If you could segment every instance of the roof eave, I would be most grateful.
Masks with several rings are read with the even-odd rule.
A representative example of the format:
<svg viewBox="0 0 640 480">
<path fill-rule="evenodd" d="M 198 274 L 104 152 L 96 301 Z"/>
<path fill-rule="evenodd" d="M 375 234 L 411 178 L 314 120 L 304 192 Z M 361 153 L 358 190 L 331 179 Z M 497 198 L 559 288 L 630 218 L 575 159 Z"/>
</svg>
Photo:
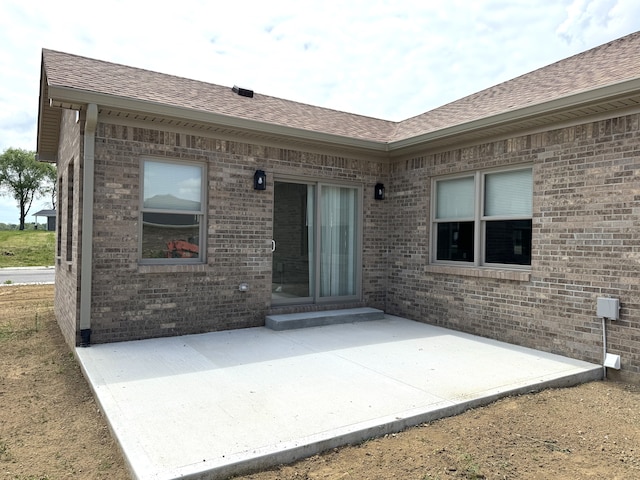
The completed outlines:
<svg viewBox="0 0 640 480">
<path fill-rule="evenodd" d="M 37 158 L 39 161 L 57 163 L 59 135 L 61 115 L 59 109 L 54 109 L 50 105 L 47 76 L 43 65 L 41 69 L 40 87 L 38 109 L 36 146 Z"/>
<path fill-rule="evenodd" d="M 514 125 L 514 130 L 524 121 L 534 118 L 611 101 L 618 99 L 640 94 L 640 78 L 637 78 L 574 94 L 556 98 L 547 102 L 539 103 L 478 119 L 395 141 L 389 142 L 389 152 L 396 152 L 400 150 L 409 149 L 432 142 L 440 142 L 472 133 L 509 124 Z"/>
<path fill-rule="evenodd" d="M 377 153 L 399 153 L 416 149 L 431 144 L 440 144 L 457 141 L 466 135 L 475 134 L 498 127 L 513 125 L 513 131 L 517 131 L 525 121 L 557 113 L 573 110 L 634 95 L 640 94 L 640 78 L 624 81 L 508 111 L 394 141 L 384 142 L 338 135 L 279 125 L 266 122 L 182 107 L 59 86 L 46 85 L 46 77 L 42 78 L 40 109 L 49 108 L 49 100 L 66 107 L 81 110 L 88 104 L 93 103 L 103 107 L 133 111 L 151 115 L 179 118 L 199 123 L 218 125 L 239 130 L 286 137 L 304 141 L 315 142 Z M 40 154 L 39 159 L 46 161 L 55 161 L 55 155 Z M 39 120 L 39 139 L 42 126 Z"/>
<path fill-rule="evenodd" d="M 245 131 L 257 132 L 288 137 L 299 140 L 324 143 L 361 150 L 367 150 L 379 153 L 387 152 L 388 148 L 387 142 L 383 142 L 326 133 L 285 126 L 227 115 L 143 100 L 134 99 L 58 86 L 49 85 L 49 97 L 55 102 L 66 105 L 67 107 L 81 110 L 85 105 L 93 103 L 99 106 L 138 112 L 157 116 L 179 118 L 199 123 L 213 124 Z"/>
</svg>

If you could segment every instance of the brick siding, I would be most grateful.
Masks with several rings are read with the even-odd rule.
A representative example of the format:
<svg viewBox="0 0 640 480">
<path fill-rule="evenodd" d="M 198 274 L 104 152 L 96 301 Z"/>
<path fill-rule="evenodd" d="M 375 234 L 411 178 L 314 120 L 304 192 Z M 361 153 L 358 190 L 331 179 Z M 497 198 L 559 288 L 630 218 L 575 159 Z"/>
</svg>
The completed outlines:
<svg viewBox="0 0 640 480">
<path fill-rule="evenodd" d="M 608 351 L 622 355 L 622 377 L 640 382 L 640 143 L 639 114 L 622 117 L 430 154 L 394 162 L 391 169 L 391 184 L 387 191 L 391 207 L 388 312 L 446 327 L 598 363 L 602 362 L 602 326 L 595 314 L 597 296 L 619 297 L 622 306 L 619 321 L 607 321 Z M 431 177 L 522 163 L 532 163 L 534 176 L 532 265 L 530 276 L 517 272 L 500 276 L 497 272 L 429 265 L 429 248 Z"/>
<path fill-rule="evenodd" d="M 80 270 L 79 259 L 79 236 L 81 221 L 81 170 L 80 165 L 82 138 L 80 127 L 81 123 L 76 122 L 76 112 L 66 109 L 62 114 L 62 123 L 60 135 L 59 158 L 57 166 L 58 177 L 63 182 L 57 186 L 61 198 L 57 210 L 57 226 L 60 237 L 60 241 L 56 255 L 56 272 L 54 296 L 54 306 L 56 317 L 66 342 L 73 347 L 79 342 L 79 274 Z M 63 194 L 71 189 L 74 193 L 72 205 L 68 205 L 68 197 Z M 69 168 L 70 164 L 73 171 L 73 184 L 70 184 Z M 70 213 L 72 222 L 70 225 L 67 220 Z M 70 235 L 71 242 L 66 242 Z"/>
<path fill-rule="evenodd" d="M 385 207 L 373 201 L 373 185 L 387 174 L 388 165 L 366 160 L 224 140 L 218 138 L 101 122 L 98 126 L 96 141 L 93 267 L 92 342 L 106 342 L 202 332 L 263 325 L 266 313 L 271 310 L 271 248 L 273 205 L 273 180 L 279 175 L 294 175 L 321 181 L 345 181 L 364 187 L 364 237 L 372 240 L 364 246 L 363 301 L 357 304 L 384 306 L 386 258 L 378 253 L 384 242 L 385 227 L 376 211 Z M 206 265 L 138 265 L 138 238 L 141 159 L 147 157 L 205 163 L 207 172 L 208 212 L 206 223 Z M 266 170 L 268 187 L 266 191 L 253 191 L 253 175 L 256 169 Z M 239 292 L 238 285 L 244 282 L 249 284 L 249 292 Z M 280 310 L 294 311 L 294 307 Z"/>
<path fill-rule="evenodd" d="M 602 360 L 601 320 L 594 315 L 597 296 L 619 297 L 622 306 L 620 321 L 608 322 L 608 351 L 622 355 L 621 378 L 640 381 L 640 186 L 640 116 L 628 116 L 488 142 L 435 153 L 429 152 L 389 161 L 337 154 L 335 150 L 318 151 L 316 146 L 277 146 L 218 138 L 211 133 L 195 135 L 146 124 L 123 125 L 108 117 L 100 119 L 96 137 L 92 320 L 92 341 L 98 343 L 264 325 L 267 312 L 303 311 L 336 307 L 332 305 L 271 308 L 273 179 L 285 175 L 320 181 L 345 181 L 363 187 L 363 247 L 362 300 L 341 306 L 373 306 L 392 314 L 598 363 Z M 532 266 L 530 271 L 450 267 L 429 262 L 431 180 L 441 175 L 531 163 L 534 177 Z M 140 176 L 141 159 L 147 157 L 205 163 L 207 175 L 206 263 L 201 265 L 142 265 L 138 264 Z M 77 343 L 74 332 L 78 309 L 77 288 L 79 254 L 69 264 L 59 260 L 56 282 L 56 313 L 68 343 Z M 79 126 L 65 113 L 59 172 L 80 153 Z M 76 160 L 75 224 L 80 233 L 80 162 Z M 256 169 L 266 170 L 268 187 L 266 191 L 253 191 L 253 174 Z M 374 201 L 373 188 L 378 181 L 386 185 L 386 200 Z M 251 287 L 245 294 L 237 288 L 244 281 Z"/>
</svg>

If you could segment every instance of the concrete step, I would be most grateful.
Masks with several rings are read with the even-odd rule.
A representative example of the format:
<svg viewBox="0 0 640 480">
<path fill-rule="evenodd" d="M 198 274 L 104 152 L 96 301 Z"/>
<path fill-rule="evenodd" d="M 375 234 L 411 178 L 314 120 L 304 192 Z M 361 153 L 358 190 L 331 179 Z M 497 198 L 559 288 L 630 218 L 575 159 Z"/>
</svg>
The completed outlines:
<svg viewBox="0 0 640 480">
<path fill-rule="evenodd" d="M 288 314 L 268 315 L 265 320 L 266 327 L 277 331 L 312 327 L 337 324 L 376 320 L 384 319 L 384 311 L 372 308 L 364 307 L 360 308 L 312 312 L 308 312 Z"/>
</svg>

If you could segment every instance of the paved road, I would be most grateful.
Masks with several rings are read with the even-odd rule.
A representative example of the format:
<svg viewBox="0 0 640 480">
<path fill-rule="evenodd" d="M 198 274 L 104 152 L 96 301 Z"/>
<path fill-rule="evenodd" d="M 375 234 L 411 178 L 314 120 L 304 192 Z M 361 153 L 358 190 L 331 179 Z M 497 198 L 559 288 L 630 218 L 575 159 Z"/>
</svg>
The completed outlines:
<svg viewBox="0 0 640 480">
<path fill-rule="evenodd" d="M 11 283 L 12 284 L 25 284 L 48 283 L 54 283 L 55 269 L 54 267 L 23 267 L 19 268 L 0 268 L 0 285 Z"/>
</svg>

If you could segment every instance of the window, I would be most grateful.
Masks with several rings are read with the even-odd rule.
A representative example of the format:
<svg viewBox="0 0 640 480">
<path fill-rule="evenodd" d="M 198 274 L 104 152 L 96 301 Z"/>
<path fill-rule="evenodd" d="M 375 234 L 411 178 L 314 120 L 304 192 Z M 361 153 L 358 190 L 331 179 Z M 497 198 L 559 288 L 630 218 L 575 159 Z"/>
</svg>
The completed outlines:
<svg viewBox="0 0 640 480">
<path fill-rule="evenodd" d="M 67 208 L 66 217 L 66 261 L 71 262 L 73 258 L 72 254 L 73 242 L 73 235 L 74 225 L 73 221 L 74 197 L 74 165 L 71 161 L 68 167 L 67 184 L 67 200 L 66 204 Z"/>
<path fill-rule="evenodd" d="M 486 265 L 531 266 L 532 204 L 532 168 L 520 168 L 510 170 L 477 172 L 452 178 L 434 180 L 434 207 L 433 240 L 435 261 L 443 263 L 453 262 L 476 266 Z"/>
<path fill-rule="evenodd" d="M 57 192 L 61 192 L 58 199 L 57 209 L 56 230 L 56 239 L 57 243 L 56 248 L 56 256 L 61 258 L 62 252 L 62 215 L 64 203 L 64 196 L 62 193 L 63 179 L 62 174 L 58 179 Z"/>
<path fill-rule="evenodd" d="M 199 263 L 203 261 L 204 211 L 204 165 L 150 160 L 143 160 L 143 175 L 141 219 L 141 262 L 146 263 Z"/>
</svg>

